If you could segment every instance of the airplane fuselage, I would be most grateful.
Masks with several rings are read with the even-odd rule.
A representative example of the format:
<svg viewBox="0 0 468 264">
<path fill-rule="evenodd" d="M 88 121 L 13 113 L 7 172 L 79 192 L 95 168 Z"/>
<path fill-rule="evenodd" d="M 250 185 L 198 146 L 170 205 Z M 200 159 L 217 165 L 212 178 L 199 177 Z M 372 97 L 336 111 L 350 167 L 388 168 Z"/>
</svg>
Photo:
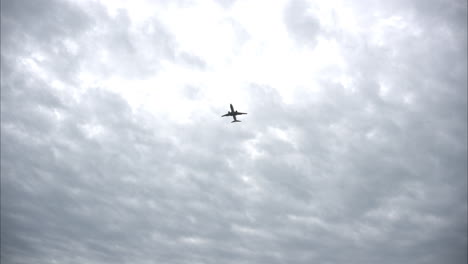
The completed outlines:
<svg viewBox="0 0 468 264">
<path fill-rule="evenodd" d="M 232 116 L 234 120 L 230 123 L 237 122 L 242 122 L 239 120 L 237 120 L 236 116 L 239 115 L 247 114 L 248 113 L 244 113 L 236 111 L 235 111 L 232 104 L 230 104 L 230 110 L 232 111 L 227 111 L 229 112 L 221 117 L 230 116 Z"/>
</svg>

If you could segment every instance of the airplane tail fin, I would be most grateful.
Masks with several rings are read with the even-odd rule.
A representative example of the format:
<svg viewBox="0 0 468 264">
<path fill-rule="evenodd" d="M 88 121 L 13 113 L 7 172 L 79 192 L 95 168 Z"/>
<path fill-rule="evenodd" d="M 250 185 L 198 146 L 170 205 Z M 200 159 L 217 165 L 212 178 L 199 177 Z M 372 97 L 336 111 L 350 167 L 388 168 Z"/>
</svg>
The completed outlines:
<svg viewBox="0 0 468 264">
<path fill-rule="evenodd" d="M 239 120 L 235 120 L 230 123 L 238 122 L 242 122 Z"/>
</svg>

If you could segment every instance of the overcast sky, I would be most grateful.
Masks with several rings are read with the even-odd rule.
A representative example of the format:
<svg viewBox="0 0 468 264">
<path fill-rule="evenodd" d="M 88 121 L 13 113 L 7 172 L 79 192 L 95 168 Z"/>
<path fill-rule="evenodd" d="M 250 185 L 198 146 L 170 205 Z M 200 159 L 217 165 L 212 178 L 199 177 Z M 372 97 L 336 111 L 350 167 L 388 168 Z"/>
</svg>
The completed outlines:
<svg viewBox="0 0 468 264">
<path fill-rule="evenodd" d="M 150 263 L 263 264 L 288 263 L 412 264 L 467 263 L 467 2 L 463 0 L 381 0 L 271 1 L 227 0 L 212 1 L 1 0 L 1 263 L 120 263 L 143 264 Z M 241 123 L 231 123 L 232 117 L 223 117 L 230 105 L 249 115 L 240 116 Z"/>
</svg>

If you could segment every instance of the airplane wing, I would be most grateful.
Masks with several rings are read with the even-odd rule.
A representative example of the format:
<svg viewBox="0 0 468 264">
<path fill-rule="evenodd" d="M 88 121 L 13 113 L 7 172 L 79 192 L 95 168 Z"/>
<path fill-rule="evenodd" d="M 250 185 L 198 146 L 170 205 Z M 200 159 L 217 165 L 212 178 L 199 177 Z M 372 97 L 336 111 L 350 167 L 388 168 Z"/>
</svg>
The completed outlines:
<svg viewBox="0 0 468 264">
<path fill-rule="evenodd" d="M 241 115 L 246 114 L 248 113 L 237 112 L 236 114 Z"/>
<path fill-rule="evenodd" d="M 233 115 L 229 113 L 226 114 L 221 116 L 222 117 L 229 116 Z"/>
</svg>

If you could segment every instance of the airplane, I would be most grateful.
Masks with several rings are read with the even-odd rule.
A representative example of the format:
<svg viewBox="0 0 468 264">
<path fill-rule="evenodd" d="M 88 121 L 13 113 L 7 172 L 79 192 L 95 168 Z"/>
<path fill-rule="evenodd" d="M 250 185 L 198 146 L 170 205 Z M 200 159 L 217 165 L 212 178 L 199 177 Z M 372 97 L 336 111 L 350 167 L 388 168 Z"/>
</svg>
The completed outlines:
<svg viewBox="0 0 468 264">
<path fill-rule="evenodd" d="M 232 116 L 234 120 L 230 123 L 238 122 L 242 122 L 239 120 L 237 120 L 236 116 L 239 115 L 247 114 L 248 113 L 244 113 L 236 111 L 235 111 L 232 104 L 230 104 L 230 107 L 231 111 L 227 111 L 229 112 L 227 114 L 220 116 L 223 117 L 228 116 Z"/>
</svg>

